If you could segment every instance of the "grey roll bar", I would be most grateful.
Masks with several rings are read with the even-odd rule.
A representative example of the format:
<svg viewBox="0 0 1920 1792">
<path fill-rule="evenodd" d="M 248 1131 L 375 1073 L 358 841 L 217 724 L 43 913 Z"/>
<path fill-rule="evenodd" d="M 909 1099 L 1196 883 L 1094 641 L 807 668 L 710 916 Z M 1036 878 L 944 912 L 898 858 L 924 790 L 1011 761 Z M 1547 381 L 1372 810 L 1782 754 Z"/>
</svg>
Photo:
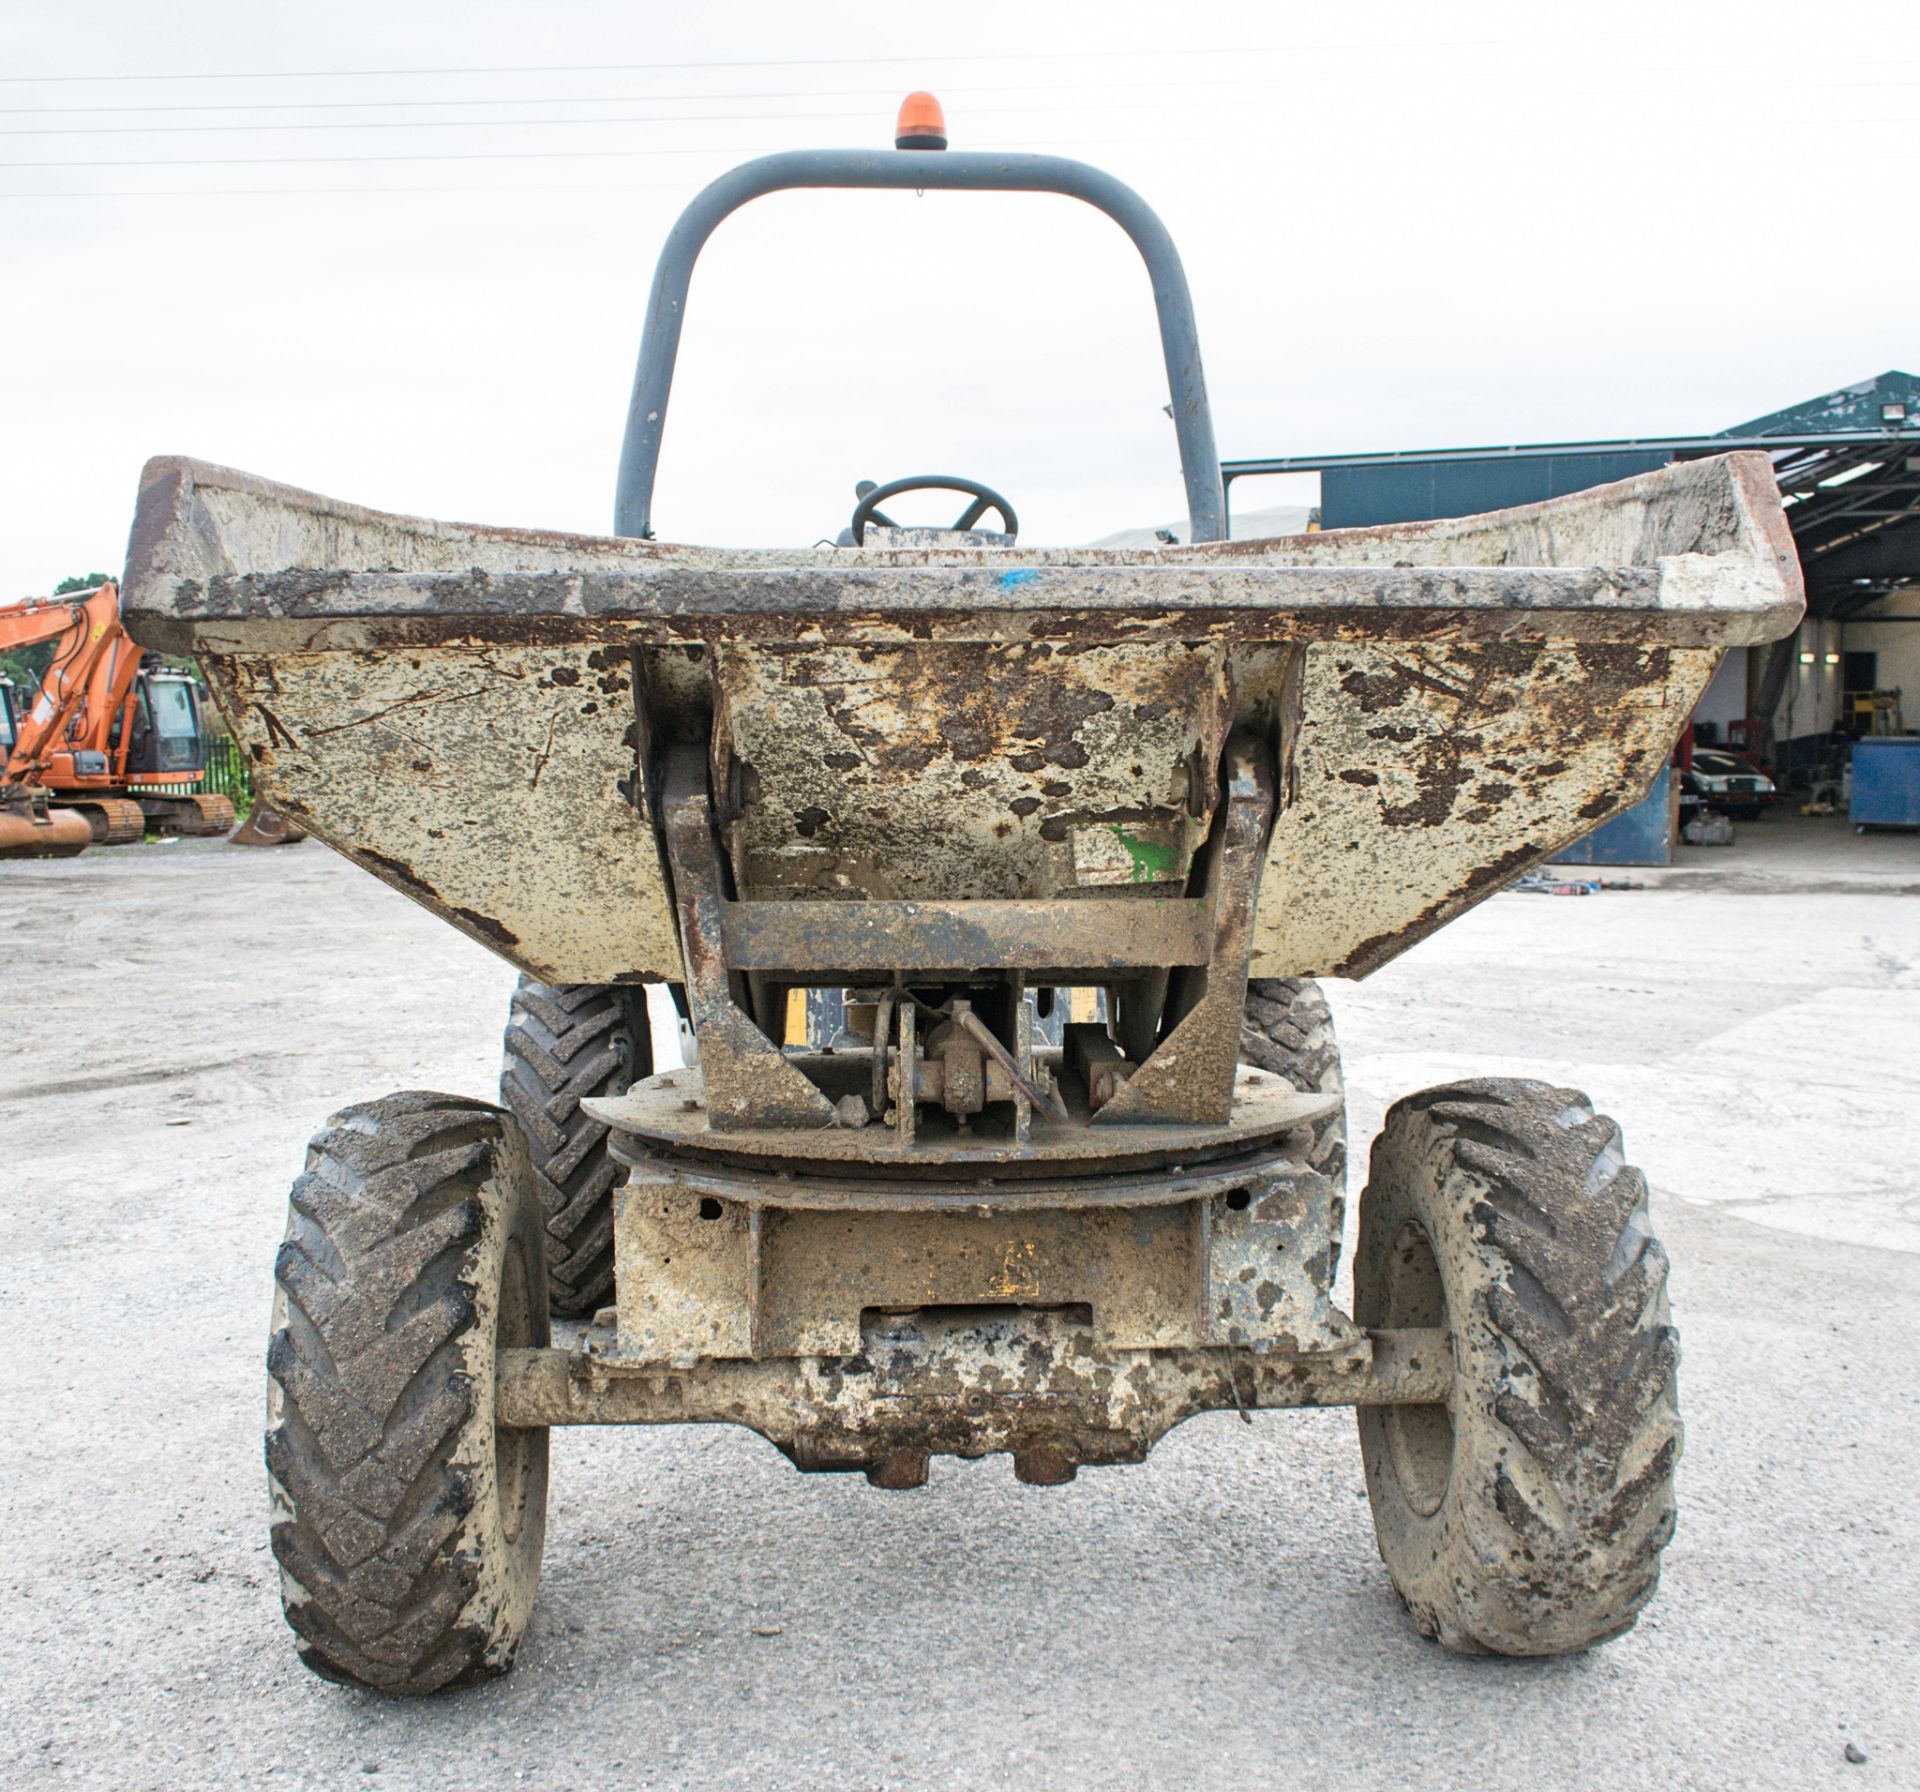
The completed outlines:
<svg viewBox="0 0 1920 1792">
<path fill-rule="evenodd" d="M 770 155 L 742 164 L 706 186 L 683 211 L 662 249 L 652 285 L 622 447 L 615 503 L 615 533 L 627 537 L 651 537 L 651 505 L 667 408 L 693 266 L 709 235 L 728 215 L 755 198 L 795 188 L 902 189 L 1051 192 L 1082 200 L 1107 214 L 1128 234 L 1147 266 L 1156 303 L 1193 542 L 1227 538 L 1225 498 L 1189 288 L 1172 238 L 1156 214 L 1130 187 L 1098 169 L 1071 159 L 1037 154 L 928 151 L 802 150 Z"/>
</svg>

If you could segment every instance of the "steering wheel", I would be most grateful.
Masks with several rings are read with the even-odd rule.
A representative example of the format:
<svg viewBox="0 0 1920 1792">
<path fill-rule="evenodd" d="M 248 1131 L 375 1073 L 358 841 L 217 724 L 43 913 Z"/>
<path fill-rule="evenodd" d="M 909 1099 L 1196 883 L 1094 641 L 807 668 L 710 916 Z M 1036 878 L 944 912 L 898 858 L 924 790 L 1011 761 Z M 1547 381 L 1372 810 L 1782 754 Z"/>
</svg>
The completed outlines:
<svg viewBox="0 0 1920 1792">
<path fill-rule="evenodd" d="M 952 527 L 956 530 L 971 530 L 989 509 L 997 511 L 1005 525 L 1004 534 L 1017 537 L 1019 522 L 1007 498 L 980 482 L 953 476 L 927 475 L 906 477 L 872 488 L 861 495 L 852 515 L 850 530 L 854 545 L 862 545 L 867 524 L 874 523 L 890 528 L 900 527 L 878 509 L 880 504 L 901 494 L 918 489 L 942 489 L 963 493 L 974 499 Z"/>
</svg>

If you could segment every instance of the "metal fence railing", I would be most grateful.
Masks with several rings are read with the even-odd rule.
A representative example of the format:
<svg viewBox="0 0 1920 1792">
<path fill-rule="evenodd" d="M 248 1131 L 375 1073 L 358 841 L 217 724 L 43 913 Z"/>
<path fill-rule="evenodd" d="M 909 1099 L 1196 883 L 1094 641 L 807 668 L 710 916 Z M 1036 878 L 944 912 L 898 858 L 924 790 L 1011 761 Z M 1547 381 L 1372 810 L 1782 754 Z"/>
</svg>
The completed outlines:
<svg viewBox="0 0 1920 1792">
<path fill-rule="evenodd" d="M 167 795 L 217 794 L 227 796 L 242 813 L 251 807 L 253 795 L 247 762 L 239 744 L 227 736 L 214 736 L 205 740 L 204 767 L 201 777 L 188 784 L 170 784 L 164 788 Z M 137 791 L 142 786 L 136 781 L 132 787 Z"/>
</svg>

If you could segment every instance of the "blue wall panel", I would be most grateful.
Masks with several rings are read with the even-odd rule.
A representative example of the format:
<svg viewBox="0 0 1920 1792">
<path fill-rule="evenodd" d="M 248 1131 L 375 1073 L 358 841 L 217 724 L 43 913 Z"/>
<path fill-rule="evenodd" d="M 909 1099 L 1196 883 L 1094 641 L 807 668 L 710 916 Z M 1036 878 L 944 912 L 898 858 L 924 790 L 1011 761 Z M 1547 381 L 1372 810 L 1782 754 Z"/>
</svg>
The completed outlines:
<svg viewBox="0 0 1920 1792">
<path fill-rule="evenodd" d="M 1560 496 L 1667 465 L 1671 457 L 1666 451 L 1554 455 L 1534 458 L 1412 462 L 1377 467 L 1328 468 L 1321 471 L 1321 526 L 1329 529 L 1464 516 Z"/>
</svg>

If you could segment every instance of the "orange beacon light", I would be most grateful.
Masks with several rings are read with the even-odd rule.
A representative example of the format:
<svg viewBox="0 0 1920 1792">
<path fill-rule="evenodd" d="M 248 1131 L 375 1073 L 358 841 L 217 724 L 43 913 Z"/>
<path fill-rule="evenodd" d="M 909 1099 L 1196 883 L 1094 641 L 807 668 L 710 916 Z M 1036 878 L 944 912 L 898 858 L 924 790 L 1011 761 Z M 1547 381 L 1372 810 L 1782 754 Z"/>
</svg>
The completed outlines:
<svg viewBox="0 0 1920 1792">
<path fill-rule="evenodd" d="M 907 94 L 900 107 L 896 125 L 895 148 L 902 150 L 945 150 L 948 146 L 943 110 L 939 102 L 930 92 L 917 91 Z"/>
</svg>

